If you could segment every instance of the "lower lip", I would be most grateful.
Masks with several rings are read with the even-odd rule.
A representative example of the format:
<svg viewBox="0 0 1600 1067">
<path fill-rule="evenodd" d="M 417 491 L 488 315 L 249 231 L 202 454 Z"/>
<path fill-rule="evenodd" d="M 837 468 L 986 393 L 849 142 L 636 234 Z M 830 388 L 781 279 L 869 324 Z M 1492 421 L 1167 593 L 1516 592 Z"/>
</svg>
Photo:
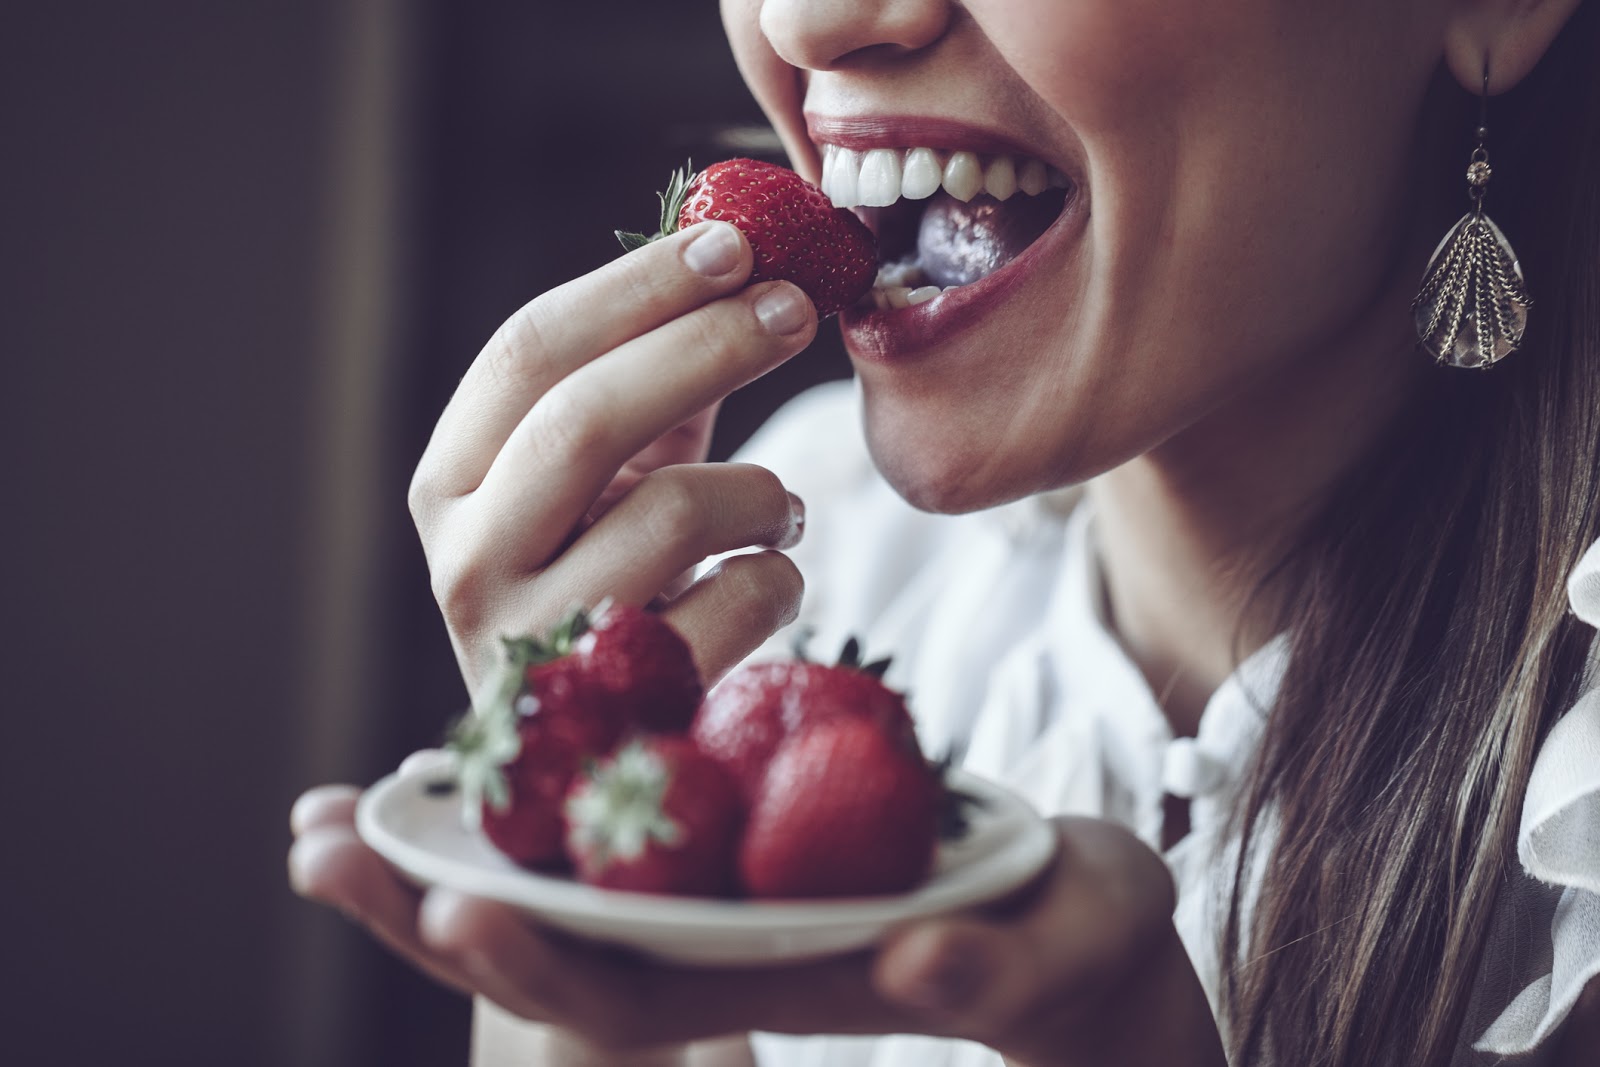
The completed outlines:
<svg viewBox="0 0 1600 1067">
<path fill-rule="evenodd" d="M 1062 213 L 1048 230 L 1009 263 L 978 281 L 951 290 L 918 305 L 900 309 L 880 310 L 869 307 L 849 307 L 839 314 L 846 346 L 853 357 L 872 363 L 899 363 L 909 361 L 974 326 L 1015 294 L 1027 275 L 1045 259 L 1069 246 L 1081 235 L 1087 218 L 1086 199 L 1080 187 L 1067 202 Z"/>
</svg>

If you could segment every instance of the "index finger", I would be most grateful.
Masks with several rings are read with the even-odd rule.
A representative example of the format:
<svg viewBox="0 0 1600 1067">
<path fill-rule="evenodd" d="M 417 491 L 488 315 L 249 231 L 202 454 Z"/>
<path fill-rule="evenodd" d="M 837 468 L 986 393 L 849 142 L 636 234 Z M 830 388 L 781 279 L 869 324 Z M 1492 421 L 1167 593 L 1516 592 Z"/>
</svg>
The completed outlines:
<svg viewBox="0 0 1600 1067">
<path fill-rule="evenodd" d="M 705 222 L 663 238 L 542 295 L 522 307 L 501 326 L 473 363 L 439 420 L 419 466 L 418 475 L 446 496 L 465 495 L 478 487 L 504 442 L 538 399 L 557 382 L 596 357 L 737 289 L 747 281 L 753 266 L 750 248 L 741 231 L 726 222 Z"/>
</svg>

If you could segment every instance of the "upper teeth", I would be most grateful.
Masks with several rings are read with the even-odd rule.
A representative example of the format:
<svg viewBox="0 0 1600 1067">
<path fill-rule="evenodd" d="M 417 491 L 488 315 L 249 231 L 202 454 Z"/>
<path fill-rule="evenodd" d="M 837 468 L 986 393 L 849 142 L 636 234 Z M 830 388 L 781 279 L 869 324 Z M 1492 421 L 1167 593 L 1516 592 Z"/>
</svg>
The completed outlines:
<svg viewBox="0 0 1600 1067">
<path fill-rule="evenodd" d="M 1003 201 L 1017 192 L 1035 196 L 1048 188 L 1066 188 L 1070 183 L 1064 174 L 1040 161 L 1000 155 L 984 160 L 971 151 L 943 152 L 921 146 L 908 149 L 880 148 L 858 151 L 824 143 L 821 188 L 837 207 L 886 207 L 901 199 L 925 199 L 941 188 L 963 203 L 982 192 Z"/>
</svg>

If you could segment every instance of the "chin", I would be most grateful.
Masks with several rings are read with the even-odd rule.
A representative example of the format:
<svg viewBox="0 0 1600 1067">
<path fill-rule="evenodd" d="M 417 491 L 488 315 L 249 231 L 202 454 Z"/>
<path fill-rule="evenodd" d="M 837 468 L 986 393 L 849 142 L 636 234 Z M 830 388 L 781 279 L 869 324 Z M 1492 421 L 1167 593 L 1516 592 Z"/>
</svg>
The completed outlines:
<svg viewBox="0 0 1600 1067">
<path fill-rule="evenodd" d="M 997 457 L 981 455 L 947 439 L 934 448 L 924 439 L 911 439 L 884 432 L 874 433 L 869 425 L 867 441 L 874 464 L 891 487 L 912 506 L 924 512 L 953 515 L 975 512 L 1019 499 L 1047 487 L 1017 481 L 995 470 Z"/>
</svg>

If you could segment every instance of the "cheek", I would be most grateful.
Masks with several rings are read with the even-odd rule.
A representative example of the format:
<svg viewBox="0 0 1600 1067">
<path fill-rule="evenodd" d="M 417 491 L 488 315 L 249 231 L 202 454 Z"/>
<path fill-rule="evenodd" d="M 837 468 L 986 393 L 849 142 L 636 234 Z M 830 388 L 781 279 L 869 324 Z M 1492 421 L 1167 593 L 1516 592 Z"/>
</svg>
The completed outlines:
<svg viewBox="0 0 1600 1067">
<path fill-rule="evenodd" d="M 805 131 L 801 108 L 803 89 L 798 72 L 780 59 L 762 34 L 759 23 L 762 0 L 721 0 L 720 6 L 724 29 L 743 79 L 779 134 L 791 162 L 798 171 L 814 181 L 820 173 L 820 160 Z"/>
<path fill-rule="evenodd" d="M 1007 63 L 1045 104 L 1083 131 L 1121 128 L 1156 104 L 1170 108 L 1177 90 L 1195 82 L 1206 68 L 1220 63 L 1219 53 L 1238 38 L 1236 24 L 1250 22 L 1244 5 L 1226 0 L 1184 4 L 1146 0 L 1089 0 L 1065 5 L 1056 0 L 975 0 L 967 5 L 975 21 Z"/>
<path fill-rule="evenodd" d="M 1371 300 L 1405 241 L 1402 217 L 1416 110 L 1437 55 L 1414 10 L 1393 0 L 1314 5 L 1266 0 L 1219 0 L 1201 4 L 1136 0 L 1086 0 L 1076 4 L 975 0 L 968 6 L 998 51 L 1081 143 L 1091 201 L 1092 286 L 1087 337 L 1100 349 L 1119 352 L 1125 369 L 1154 364 L 1197 385 L 1209 376 L 1225 380 L 1329 334 Z M 1175 369 L 1174 358 L 1203 366 Z"/>
</svg>

